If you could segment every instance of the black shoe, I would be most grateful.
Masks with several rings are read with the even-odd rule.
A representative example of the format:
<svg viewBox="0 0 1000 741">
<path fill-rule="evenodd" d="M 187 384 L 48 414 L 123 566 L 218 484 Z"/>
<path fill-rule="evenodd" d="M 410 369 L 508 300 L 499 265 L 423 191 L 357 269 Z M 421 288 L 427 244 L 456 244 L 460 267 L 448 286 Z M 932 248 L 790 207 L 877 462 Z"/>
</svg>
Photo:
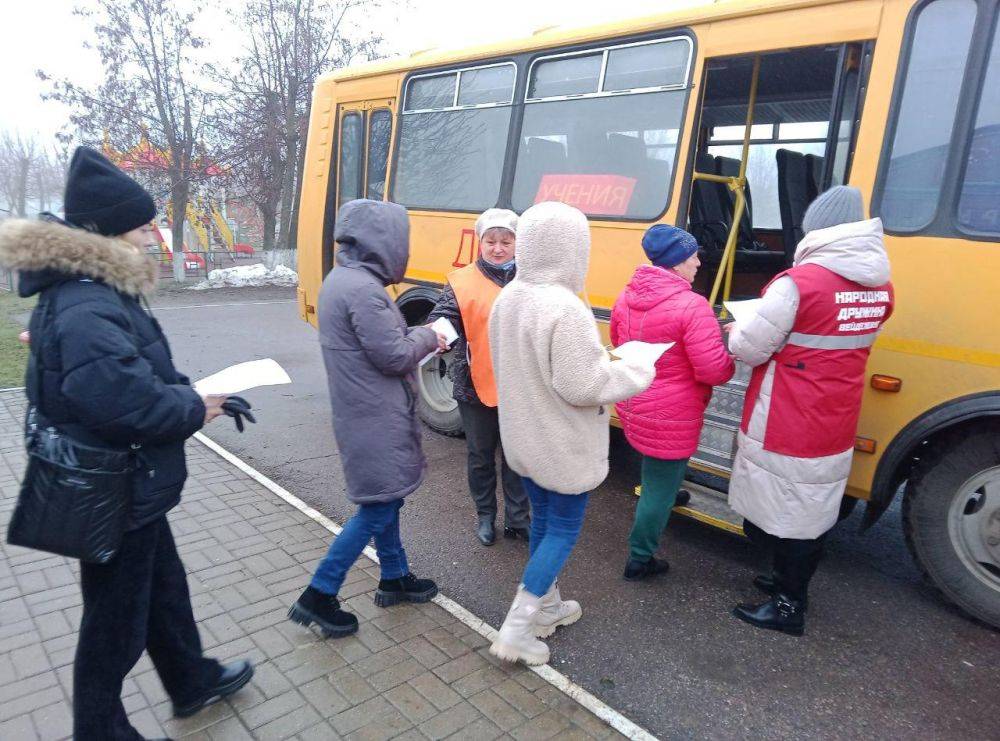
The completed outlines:
<svg viewBox="0 0 1000 741">
<path fill-rule="evenodd" d="M 242 660 L 233 663 L 222 665 L 222 673 L 214 685 L 206 689 L 201 696 L 191 702 L 182 705 L 174 704 L 173 708 L 174 716 L 180 718 L 190 717 L 205 707 L 235 693 L 250 681 L 254 673 L 253 667 L 248 660 Z"/>
<path fill-rule="evenodd" d="M 675 507 L 685 507 L 689 504 L 691 499 L 691 495 L 689 491 L 681 489 L 677 493 L 675 501 Z"/>
<path fill-rule="evenodd" d="M 496 534 L 493 519 L 489 517 L 480 517 L 477 532 L 477 536 L 480 542 L 485 546 L 490 546 L 494 544 L 496 539 Z"/>
<path fill-rule="evenodd" d="M 659 560 L 652 556 L 648 561 L 641 561 L 630 558 L 627 564 L 623 575 L 626 580 L 635 581 L 646 579 L 669 571 L 669 564 L 664 560 Z"/>
<path fill-rule="evenodd" d="M 733 611 L 734 616 L 756 627 L 783 632 L 795 636 L 801 636 L 804 632 L 804 609 L 801 603 L 782 594 L 778 594 L 767 601 L 758 605 L 742 604 L 737 605 Z"/>
<path fill-rule="evenodd" d="M 402 602 L 425 603 L 433 599 L 438 593 L 437 585 L 431 579 L 419 579 L 411 573 L 399 579 L 385 580 L 380 580 L 375 596 L 375 605 L 382 607 L 388 607 Z"/>
<path fill-rule="evenodd" d="M 530 530 L 526 527 L 516 527 L 504 526 L 504 537 L 508 539 L 522 539 L 527 542 L 530 536 Z"/>
<path fill-rule="evenodd" d="M 352 614 L 340 609 L 340 604 L 336 596 L 326 594 L 309 586 L 289 609 L 288 618 L 292 621 L 308 627 L 311 623 L 316 623 L 325 637 L 343 637 L 358 632 L 358 619 Z"/>
<path fill-rule="evenodd" d="M 759 575 L 753 579 L 753 585 L 761 592 L 770 596 L 775 596 L 778 591 L 777 581 L 773 575 Z M 808 607 L 808 598 L 801 599 L 803 611 L 807 611 Z"/>
</svg>

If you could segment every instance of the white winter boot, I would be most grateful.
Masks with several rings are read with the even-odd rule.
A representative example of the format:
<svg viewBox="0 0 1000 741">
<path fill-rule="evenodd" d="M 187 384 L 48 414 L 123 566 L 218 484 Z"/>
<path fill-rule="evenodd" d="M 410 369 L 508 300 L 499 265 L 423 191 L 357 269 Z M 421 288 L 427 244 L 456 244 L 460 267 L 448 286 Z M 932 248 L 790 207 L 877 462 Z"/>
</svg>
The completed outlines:
<svg viewBox="0 0 1000 741">
<path fill-rule="evenodd" d="M 542 599 L 529 593 L 520 586 L 496 639 L 490 647 L 490 653 L 501 659 L 512 662 L 520 660 L 529 665 L 540 665 L 548 662 L 550 654 L 547 645 L 535 637 L 535 621 L 541 609 Z"/>
<path fill-rule="evenodd" d="M 562 601 L 557 582 L 555 582 L 546 594 L 542 597 L 540 610 L 535 619 L 535 635 L 541 639 L 552 635 L 558 627 L 571 625 L 582 617 L 582 609 L 579 603 L 573 600 Z"/>
</svg>

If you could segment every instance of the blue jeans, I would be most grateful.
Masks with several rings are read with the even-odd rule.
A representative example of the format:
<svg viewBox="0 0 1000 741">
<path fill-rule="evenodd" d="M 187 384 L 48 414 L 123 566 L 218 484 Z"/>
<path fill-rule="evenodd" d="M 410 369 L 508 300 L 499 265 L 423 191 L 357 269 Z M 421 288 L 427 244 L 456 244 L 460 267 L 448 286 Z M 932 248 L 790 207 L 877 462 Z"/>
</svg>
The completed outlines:
<svg viewBox="0 0 1000 741">
<path fill-rule="evenodd" d="M 531 503 L 531 524 L 529 546 L 529 559 L 523 575 L 522 582 L 529 593 L 541 597 L 548 592 L 570 555 L 581 530 L 589 493 L 566 495 L 543 489 L 530 479 L 524 477 L 523 482 Z"/>
<path fill-rule="evenodd" d="M 338 594 L 348 571 L 360 557 L 364 549 L 373 538 L 380 562 L 382 579 L 396 579 L 409 574 L 409 568 L 399 532 L 399 512 L 403 505 L 403 499 L 392 502 L 360 505 L 357 512 L 345 525 L 341 533 L 333 541 L 327 554 L 317 568 L 310 585 L 322 593 L 333 595 Z"/>
</svg>

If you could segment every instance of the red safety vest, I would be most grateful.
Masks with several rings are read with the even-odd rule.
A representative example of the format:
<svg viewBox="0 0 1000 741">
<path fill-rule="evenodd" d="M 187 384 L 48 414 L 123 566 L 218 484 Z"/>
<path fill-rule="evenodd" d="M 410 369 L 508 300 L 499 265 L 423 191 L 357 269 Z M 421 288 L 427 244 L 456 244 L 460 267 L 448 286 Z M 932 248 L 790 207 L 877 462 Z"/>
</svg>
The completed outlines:
<svg viewBox="0 0 1000 741">
<path fill-rule="evenodd" d="M 816 264 L 807 264 L 792 268 L 776 276 L 771 282 L 783 276 L 791 277 L 799 291 L 799 304 L 794 324 L 785 346 L 772 357 L 774 376 L 763 444 L 764 450 L 795 457 L 813 458 L 837 454 L 853 448 L 860 412 L 867 359 L 881 326 L 892 313 L 894 298 L 891 282 L 874 288 L 862 286 Z M 762 383 L 771 362 L 754 368 L 746 395 L 741 428 L 746 435 Z"/>
<path fill-rule="evenodd" d="M 476 264 L 472 263 L 448 275 L 448 280 L 455 294 L 462 320 L 468 348 L 468 360 L 474 388 L 479 399 L 485 406 L 495 407 L 499 404 L 489 344 L 488 323 L 492 307 L 501 290 L 499 286 L 483 274 Z"/>
</svg>

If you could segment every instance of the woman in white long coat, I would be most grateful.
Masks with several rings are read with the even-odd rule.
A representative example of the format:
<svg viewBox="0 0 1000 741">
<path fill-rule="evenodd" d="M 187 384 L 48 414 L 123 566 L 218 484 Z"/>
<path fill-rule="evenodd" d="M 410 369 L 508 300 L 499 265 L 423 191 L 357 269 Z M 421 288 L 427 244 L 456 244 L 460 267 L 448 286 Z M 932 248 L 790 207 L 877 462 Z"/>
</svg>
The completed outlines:
<svg viewBox="0 0 1000 741">
<path fill-rule="evenodd" d="M 861 194 L 855 187 L 837 186 L 819 196 L 807 210 L 802 226 L 807 233 L 797 248 L 792 268 L 778 275 L 765 289 L 755 315 L 728 326 L 730 352 L 754 368 L 747 394 L 729 491 L 730 506 L 745 517 L 744 530 L 753 541 L 773 551 L 773 575 L 758 577 L 753 583 L 771 598 L 758 605 L 740 604 L 734 610 L 735 616 L 755 626 L 802 635 L 808 586 L 821 557 L 825 533 L 836 524 L 852 460 L 868 355 L 881 327 L 892 313 L 893 295 L 880 219 L 865 220 Z"/>
</svg>

